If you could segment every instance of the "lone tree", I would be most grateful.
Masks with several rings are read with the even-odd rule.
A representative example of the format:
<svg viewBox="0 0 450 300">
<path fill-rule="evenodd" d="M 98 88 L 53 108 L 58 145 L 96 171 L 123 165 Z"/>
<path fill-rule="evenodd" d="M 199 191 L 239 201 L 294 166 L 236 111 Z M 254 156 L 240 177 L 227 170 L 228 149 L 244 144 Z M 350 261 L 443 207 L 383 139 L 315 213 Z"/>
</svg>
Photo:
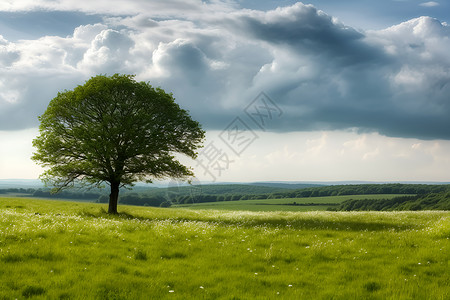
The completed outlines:
<svg viewBox="0 0 450 300">
<path fill-rule="evenodd" d="M 205 133 L 198 122 L 192 120 L 187 111 L 182 109 L 176 104 L 172 95 L 159 88 L 154 88 L 148 83 L 135 81 L 134 76 L 117 74 L 112 76 L 96 76 L 74 90 L 61 92 L 50 102 L 44 114 L 40 116 L 39 136 L 33 140 L 33 146 L 38 150 L 33 154 L 32 159 L 48 169 L 40 176 L 44 181 L 51 184 L 58 190 L 74 186 L 78 183 L 99 186 L 103 183 L 109 184 L 111 189 L 108 213 L 116 214 L 120 187 L 133 185 L 136 181 L 151 182 L 151 179 L 173 178 L 186 179 L 193 175 L 192 170 L 182 164 L 174 157 L 174 153 L 182 153 L 194 159 L 197 155 L 197 149 L 201 147 Z"/>
</svg>

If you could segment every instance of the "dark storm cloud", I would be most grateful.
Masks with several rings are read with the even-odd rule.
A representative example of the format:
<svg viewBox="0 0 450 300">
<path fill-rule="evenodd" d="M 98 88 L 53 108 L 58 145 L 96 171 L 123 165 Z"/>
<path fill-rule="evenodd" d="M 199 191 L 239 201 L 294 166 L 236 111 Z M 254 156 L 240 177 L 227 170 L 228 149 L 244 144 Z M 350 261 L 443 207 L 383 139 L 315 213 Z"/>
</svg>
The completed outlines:
<svg viewBox="0 0 450 300">
<path fill-rule="evenodd" d="M 283 121 L 278 123 L 275 130 L 285 131 L 294 130 L 323 130 L 356 128 L 361 131 L 375 131 L 390 136 L 430 139 L 450 139 L 450 69 L 449 54 L 443 54 L 441 50 L 448 45 L 449 33 L 448 26 L 432 18 L 418 18 L 383 31 L 362 33 L 335 21 L 329 16 L 310 6 L 298 4 L 266 13 L 243 14 L 228 21 L 237 33 L 239 27 L 247 29 L 241 31 L 247 38 L 267 42 L 275 52 L 285 49 L 282 54 L 275 54 L 271 66 L 264 72 L 260 72 L 261 87 L 271 94 L 286 112 Z M 307 69 L 300 77 L 292 65 Z"/>
<path fill-rule="evenodd" d="M 244 15 L 238 19 L 238 25 L 239 31 L 247 33 L 251 37 L 271 43 L 290 47 L 294 50 L 305 55 L 324 55 L 334 60 L 334 62 L 349 64 L 361 62 L 368 62 L 373 59 L 377 59 L 382 53 L 370 47 L 363 42 L 364 35 L 352 28 L 336 22 L 329 16 L 319 11 L 313 6 L 306 6 L 299 3 L 291 7 L 283 9 L 279 9 L 279 14 L 267 14 L 263 16 L 253 15 Z"/>
</svg>

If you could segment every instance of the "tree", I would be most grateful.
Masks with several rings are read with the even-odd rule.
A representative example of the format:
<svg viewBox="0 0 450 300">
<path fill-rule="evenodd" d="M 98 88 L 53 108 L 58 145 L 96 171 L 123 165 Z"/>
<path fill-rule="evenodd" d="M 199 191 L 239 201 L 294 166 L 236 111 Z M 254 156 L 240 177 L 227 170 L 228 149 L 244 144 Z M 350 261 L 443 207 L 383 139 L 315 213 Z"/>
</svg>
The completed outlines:
<svg viewBox="0 0 450 300">
<path fill-rule="evenodd" d="M 180 153 L 192 158 L 197 156 L 197 149 L 201 147 L 205 133 L 198 122 L 192 120 L 187 111 L 182 109 L 176 104 L 172 95 L 159 88 L 154 88 L 148 83 L 135 81 L 134 76 L 116 74 L 110 77 L 100 75 L 92 78 L 73 90 L 61 92 L 50 102 L 46 111 L 40 117 L 39 135 L 33 140 L 33 146 L 37 149 L 31 158 L 48 169 L 40 176 L 44 181 L 54 186 L 56 191 L 80 184 L 84 184 L 98 187 L 107 182 L 111 189 L 108 213 L 116 214 L 120 187 L 129 186 L 138 181 L 147 181 L 171 177 L 185 180 L 194 174 L 191 169 L 181 164 L 175 157 L 175 153 Z"/>
</svg>

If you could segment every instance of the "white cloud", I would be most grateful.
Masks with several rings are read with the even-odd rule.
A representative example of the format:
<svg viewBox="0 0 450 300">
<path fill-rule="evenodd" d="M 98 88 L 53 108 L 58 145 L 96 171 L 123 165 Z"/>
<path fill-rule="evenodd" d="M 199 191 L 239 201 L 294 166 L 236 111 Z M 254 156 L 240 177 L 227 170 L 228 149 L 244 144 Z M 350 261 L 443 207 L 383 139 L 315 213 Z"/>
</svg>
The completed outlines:
<svg viewBox="0 0 450 300">
<path fill-rule="evenodd" d="M 258 181 L 269 180 L 310 181 L 356 180 L 377 181 L 448 181 L 448 169 L 450 165 L 450 159 L 447 154 L 450 149 L 450 141 L 437 140 L 433 141 L 425 141 L 414 139 L 391 138 L 375 134 L 359 134 L 354 131 L 331 131 L 309 132 L 271 133 L 257 131 L 259 138 L 246 149 L 240 157 L 234 155 L 226 145 L 218 139 L 220 131 L 210 131 L 207 135 L 207 143 L 211 142 L 229 156 L 230 162 L 229 167 L 220 174 L 212 168 L 208 170 L 217 176 L 217 181 L 233 182 L 238 181 Z M 206 173 L 202 167 L 192 163 L 196 175 L 200 181 L 211 181 L 212 177 Z"/>
<path fill-rule="evenodd" d="M 110 29 L 105 29 L 98 34 L 92 41 L 90 46 L 84 54 L 83 59 L 77 64 L 77 68 L 89 74 L 108 73 L 106 74 L 117 73 L 128 73 L 132 72 L 131 64 L 132 66 L 130 51 L 134 45 L 134 42 L 127 32 L 121 32 Z"/>
<path fill-rule="evenodd" d="M 420 4 L 420 6 L 429 7 L 435 7 L 441 5 L 437 2 L 433 1 L 428 1 L 430 2 L 424 2 Z"/>
<path fill-rule="evenodd" d="M 38 134 L 36 129 L 25 130 L 16 132 L 0 131 L 0 179 L 14 179 L 18 178 L 23 179 L 36 179 L 43 170 L 31 161 L 32 152 L 33 152 L 31 143 L 33 138 Z"/>
<path fill-rule="evenodd" d="M 450 30 L 447 25 L 429 17 L 417 18 L 384 30 L 361 32 L 344 25 L 310 5 L 298 4 L 266 12 L 236 9 L 232 4 L 216 1 L 208 4 L 201 1 L 175 2 L 136 1 L 116 2 L 95 1 L 89 9 L 105 13 L 111 10 L 118 11 L 126 5 L 129 16 L 108 16 L 104 23 L 75 27 L 72 35 L 65 37 L 44 37 L 34 40 L 22 40 L 12 43 L 0 38 L 0 64 L 7 67 L 0 77 L 3 89 L 1 93 L 0 128 L 26 128 L 37 124 L 36 116 L 42 112 L 50 99 L 60 90 L 73 87 L 96 74 L 123 72 L 137 74 L 139 80 L 147 80 L 174 93 L 176 99 L 209 129 L 217 129 L 243 109 L 243 105 L 265 90 L 286 113 L 283 122 L 270 129 L 282 131 L 342 129 L 357 127 L 362 131 L 376 131 L 386 135 L 428 138 L 450 138 L 448 131 L 450 107 L 448 96 L 450 92 L 450 57 L 446 51 L 450 46 Z M 42 8 L 52 9 L 81 10 L 86 1 L 31 1 L 21 0 L 13 3 L 2 3 L 0 9 L 19 10 Z M 22 111 L 28 109 L 22 119 L 12 111 Z M 157 13 L 169 16 L 164 19 L 157 18 Z"/>
<path fill-rule="evenodd" d="M 0 67 L 11 67 L 14 62 L 18 60 L 20 55 L 19 52 L 15 49 L 14 44 L 9 43 L 1 34 L 0 37 Z"/>
<path fill-rule="evenodd" d="M 191 17 L 198 17 L 204 14 L 209 15 L 213 14 L 219 11 L 230 11 L 234 5 L 225 1 L 212 1 L 207 4 L 200 0 L 167 0 L 163 1 L 155 0 L 94 0 L 67 0 L 61 1 L 39 0 L 16 0 L 12 1 L 0 1 L 0 11 L 7 11 L 11 12 L 39 10 L 56 11 L 77 11 L 92 14 L 105 14 L 121 16 L 130 15 L 136 15 L 145 12 L 159 18 L 165 18 L 177 16 L 182 18 Z"/>
<path fill-rule="evenodd" d="M 95 24 L 91 25 L 86 25 L 75 28 L 73 36 L 73 38 L 82 42 L 85 42 L 94 40 L 97 35 L 108 28 L 106 25 L 102 24 Z"/>
</svg>

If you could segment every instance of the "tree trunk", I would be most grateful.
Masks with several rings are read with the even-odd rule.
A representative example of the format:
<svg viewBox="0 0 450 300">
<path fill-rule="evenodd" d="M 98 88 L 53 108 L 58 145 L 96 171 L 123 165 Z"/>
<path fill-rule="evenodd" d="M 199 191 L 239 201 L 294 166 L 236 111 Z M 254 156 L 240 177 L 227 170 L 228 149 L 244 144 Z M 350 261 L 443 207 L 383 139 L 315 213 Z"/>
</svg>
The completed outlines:
<svg viewBox="0 0 450 300">
<path fill-rule="evenodd" d="M 108 213 L 111 214 L 117 214 L 117 210 L 119 191 L 119 187 L 120 183 L 112 182 L 110 184 L 111 188 L 111 192 L 110 195 Z"/>
</svg>

